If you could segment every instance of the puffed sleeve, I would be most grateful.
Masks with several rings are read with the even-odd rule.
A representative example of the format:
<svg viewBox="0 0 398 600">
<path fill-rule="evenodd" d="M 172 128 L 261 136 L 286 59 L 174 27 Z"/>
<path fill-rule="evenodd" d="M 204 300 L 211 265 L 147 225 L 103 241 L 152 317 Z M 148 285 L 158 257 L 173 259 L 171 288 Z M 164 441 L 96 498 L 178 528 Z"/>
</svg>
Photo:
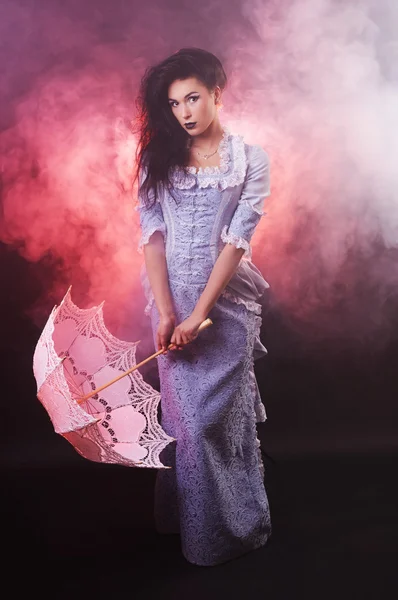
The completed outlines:
<svg viewBox="0 0 398 600">
<path fill-rule="evenodd" d="M 250 258 L 251 254 L 250 242 L 256 227 L 264 213 L 263 210 L 265 197 L 266 199 L 270 194 L 269 159 L 267 153 L 259 146 L 249 146 L 247 173 L 241 195 L 236 208 L 234 212 L 229 226 L 224 226 L 221 235 L 222 242 L 229 243 L 245 250 L 245 256 Z"/>
<path fill-rule="evenodd" d="M 139 219 L 141 231 L 141 236 L 138 247 L 138 252 L 142 254 L 143 252 L 143 246 L 148 243 L 154 232 L 159 231 L 165 236 L 166 232 L 166 226 L 164 221 L 162 209 L 159 200 L 153 201 L 153 196 L 150 192 L 149 198 L 152 202 L 151 207 L 146 206 L 143 199 L 139 193 L 138 196 L 138 204 L 137 208 L 139 215 Z M 139 189 L 144 175 L 141 173 L 139 180 Z"/>
</svg>

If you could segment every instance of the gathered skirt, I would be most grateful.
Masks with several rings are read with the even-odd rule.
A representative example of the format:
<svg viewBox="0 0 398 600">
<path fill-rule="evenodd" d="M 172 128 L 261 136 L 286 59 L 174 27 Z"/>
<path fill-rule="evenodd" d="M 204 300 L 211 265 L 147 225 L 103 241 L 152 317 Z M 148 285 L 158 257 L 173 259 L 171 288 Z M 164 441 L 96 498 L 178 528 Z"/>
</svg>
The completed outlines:
<svg viewBox="0 0 398 600">
<path fill-rule="evenodd" d="M 259 337 L 261 318 L 243 305 L 221 297 L 209 314 L 214 324 L 202 331 L 196 339 L 179 351 L 172 351 L 158 357 L 158 363 L 161 399 L 161 423 L 166 433 L 176 439 L 163 451 L 162 462 L 171 468 L 159 470 L 156 477 L 154 506 L 156 527 L 160 533 L 180 533 L 182 552 L 188 561 L 197 565 L 208 566 L 219 564 L 264 545 L 271 534 L 271 524 L 268 501 L 264 483 L 264 473 L 258 439 L 256 422 L 264 419 L 264 412 L 254 374 L 253 354 L 255 342 Z M 170 284 L 179 323 L 191 314 L 202 291 L 201 286 L 188 286 L 170 280 Z M 152 328 L 155 337 L 159 319 L 155 303 L 151 311 Z"/>
</svg>

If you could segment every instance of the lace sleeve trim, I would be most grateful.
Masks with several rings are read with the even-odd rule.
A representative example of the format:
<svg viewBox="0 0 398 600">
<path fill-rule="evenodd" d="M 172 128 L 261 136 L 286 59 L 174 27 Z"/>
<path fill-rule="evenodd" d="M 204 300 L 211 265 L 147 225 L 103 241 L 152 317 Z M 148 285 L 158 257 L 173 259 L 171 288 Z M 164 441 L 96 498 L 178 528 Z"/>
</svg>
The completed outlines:
<svg viewBox="0 0 398 600">
<path fill-rule="evenodd" d="M 242 205 L 248 208 L 257 214 L 261 216 L 261 217 L 266 215 L 267 213 L 263 211 L 259 210 L 256 209 L 249 201 L 245 200 L 239 200 L 238 203 L 238 205 Z"/>
<path fill-rule="evenodd" d="M 138 252 L 143 255 L 143 246 L 147 244 L 148 244 L 150 238 L 156 231 L 160 231 L 164 236 L 166 231 L 164 223 L 161 223 L 152 227 L 142 235 L 141 239 L 138 246 Z"/>
<path fill-rule="evenodd" d="M 240 248 L 245 250 L 244 256 L 247 258 L 251 258 L 251 248 L 249 243 L 245 239 L 230 232 L 228 232 L 228 227 L 226 224 L 221 231 L 221 240 L 225 243 L 233 244 L 236 248 Z"/>
</svg>

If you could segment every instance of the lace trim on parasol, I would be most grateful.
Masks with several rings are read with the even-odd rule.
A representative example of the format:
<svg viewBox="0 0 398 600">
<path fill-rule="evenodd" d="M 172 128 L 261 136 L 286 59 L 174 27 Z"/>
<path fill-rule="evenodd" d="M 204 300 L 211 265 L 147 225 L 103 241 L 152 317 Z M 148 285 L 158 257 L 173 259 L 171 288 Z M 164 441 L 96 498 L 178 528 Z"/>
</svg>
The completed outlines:
<svg viewBox="0 0 398 600">
<path fill-rule="evenodd" d="M 34 372 L 38 386 L 37 396 L 48 412 L 56 432 L 62 434 L 84 457 L 98 462 L 113 463 L 152 468 L 166 468 L 160 460 L 160 453 L 173 439 L 165 433 L 158 420 L 158 407 L 160 400 L 160 393 L 144 380 L 139 370 L 130 371 L 136 364 L 136 349 L 139 342 L 130 342 L 118 339 L 105 326 L 103 315 L 103 304 L 82 310 L 72 302 L 70 288 L 59 306 L 53 310 L 36 346 L 34 358 Z M 86 395 L 102 386 L 106 382 L 112 382 L 113 385 L 100 390 L 85 400 Z M 136 428 L 124 430 L 126 413 Z M 122 374 L 124 378 L 119 381 L 113 378 Z M 117 411 L 124 411 L 121 419 Z M 101 427 L 96 425 L 101 420 Z"/>
</svg>

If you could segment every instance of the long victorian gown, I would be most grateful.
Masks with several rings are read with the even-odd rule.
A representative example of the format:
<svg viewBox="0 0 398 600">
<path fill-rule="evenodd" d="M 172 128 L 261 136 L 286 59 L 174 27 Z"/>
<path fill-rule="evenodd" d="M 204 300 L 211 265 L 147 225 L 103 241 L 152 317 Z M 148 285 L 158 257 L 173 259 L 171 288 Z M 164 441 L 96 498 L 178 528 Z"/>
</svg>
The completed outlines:
<svg viewBox="0 0 398 600">
<path fill-rule="evenodd" d="M 165 460 L 172 469 L 158 471 L 155 489 L 155 517 L 158 531 L 180 533 L 183 554 L 190 563 L 206 566 L 219 564 L 265 544 L 271 533 L 271 524 L 256 423 L 266 418 L 254 372 L 254 360 L 267 353 L 260 340 L 261 310 L 260 300 L 268 284 L 251 260 L 250 240 L 263 213 L 264 200 L 270 193 L 268 156 L 260 146 L 246 144 L 242 137 L 225 131 L 219 149 L 221 166 L 202 169 L 188 168 L 188 173 L 177 167 L 172 174 L 174 199 L 165 189 L 148 209 L 140 197 L 138 207 L 142 235 L 140 250 L 156 230 L 164 235 L 169 282 L 178 323 L 190 315 L 206 285 L 218 255 L 227 242 L 245 250 L 237 270 L 209 315 L 214 323 L 182 350 L 161 355 L 158 360 L 161 400 L 161 422 L 165 432 L 175 439 L 165 451 Z M 154 337 L 157 329 L 159 317 L 144 267 L 142 276 L 148 303 L 145 313 L 150 314 Z"/>
</svg>

